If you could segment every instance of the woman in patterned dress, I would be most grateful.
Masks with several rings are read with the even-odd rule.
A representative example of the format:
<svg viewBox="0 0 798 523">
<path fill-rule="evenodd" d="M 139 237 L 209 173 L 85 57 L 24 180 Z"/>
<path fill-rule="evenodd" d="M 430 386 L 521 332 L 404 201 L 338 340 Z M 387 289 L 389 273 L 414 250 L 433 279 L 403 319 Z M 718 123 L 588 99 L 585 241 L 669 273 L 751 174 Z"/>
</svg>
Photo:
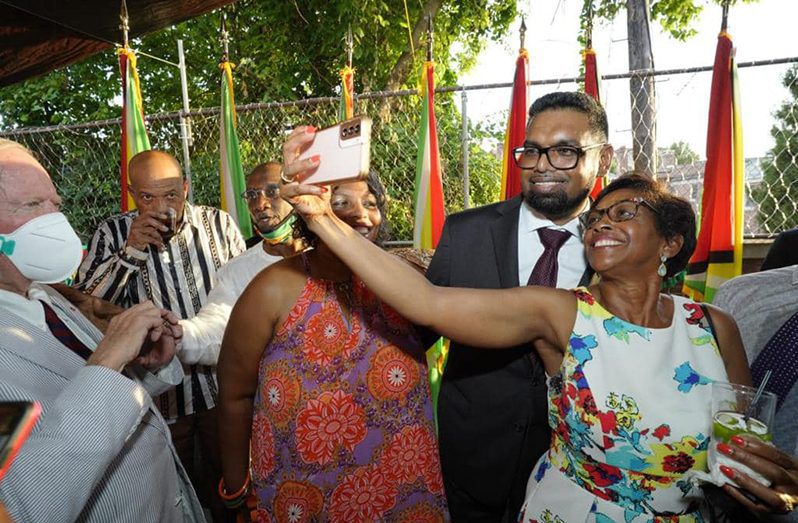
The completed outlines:
<svg viewBox="0 0 798 523">
<path fill-rule="evenodd" d="M 282 523 L 317 522 L 438 522 L 448 520 L 433 421 L 424 350 L 410 324 L 374 296 L 322 243 L 313 250 L 272 265 L 255 277 L 234 308 L 226 332 L 218 368 L 220 391 L 220 434 L 225 491 L 236 492 L 245 482 L 249 470 L 257 499 L 256 520 Z M 337 215 L 362 236 L 374 242 L 382 229 L 385 192 L 375 175 L 370 175 L 369 180 L 332 186 L 331 207 Z"/>
<path fill-rule="evenodd" d="M 553 433 L 550 450 L 536 463 L 519 521 L 555 523 L 590 522 L 703 522 L 702 491 L 690 477 L 690 471 L 705 469 L 711 424 L 709 385 L 714 379 L 750 385 L 750 377 L 738 330 L 730 316 L 719 309 L 660 292 L 664 277 L 676 275 L 685 267 L 696 245 L 694 212 L 688 202 L 665 191 L 661 185 L 644 176 L 633 175 L 613 180 L 583 217 L 583 238 L 588 261 L 599 277 L 598 284 L 573 290 L 530 287 L 501 290 L 438 288 L 354 237 L 348 227 L 328 213 L 316 187 L 291 184 L 284 195 L 304 216 L 309 226 L 374 292 L 412 322 L 427 326 L 451 339 L 474 346 L 503 348 L 531 341 L 540 354 L 549 378 L 549 418 Z M 744 448 L 718 447 L 727 454 L 758 458 L 755 468 L 775 481 L 769 489 L 730 469 L 725 472 L 757 495 L 756 509 L 777 511 L 791 508 L 778 494 L 797 494 L 795 459 L 748 441 Z M 284 146 L 287 174 L 301 176 L 304 165 L 291 153 L 298 143 L 310 139 L 299 128 Z M 729 485 L 730 494 L 755 506 Z"/>
</svg>

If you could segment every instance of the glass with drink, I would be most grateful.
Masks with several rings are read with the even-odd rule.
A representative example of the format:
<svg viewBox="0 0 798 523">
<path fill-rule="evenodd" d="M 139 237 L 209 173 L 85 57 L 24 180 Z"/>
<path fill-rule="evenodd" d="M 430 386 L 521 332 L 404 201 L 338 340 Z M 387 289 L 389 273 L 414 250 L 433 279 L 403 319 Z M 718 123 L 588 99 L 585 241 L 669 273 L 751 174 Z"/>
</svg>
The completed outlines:
<svg viewBox="0 0 798 523">
<path fill-rule="evenodd" d="M 714 477 L 723 477 L 718 468 L 723 465 L 737 469 L 766 485 L 770 483 L 767 479 L 744 465 L 718 452 L 717 443 L 729 443 L 732 437 L 739 435 L 750 435 L 768 443 L 772 442 L 772 427 L 777 399 L 775 394 L 763 391 L 757 398 L 756 389 L 748 386 L 714 381 L 711 385 L 712 407 L 712 440 L 709 450 L 709 458 L 710 474 Z"/>
<path fill-rule="evenodd" d="M 161 220 L 168 229 L 169 230 L 161 232 L 161 235 L 164 240 L 167 241 L 173 237 L 176 233 L 177 225 L 177 214 L 175 210 L 171 207 L 167 207 L 166 212 L 168 218 Z"/>
</svg>

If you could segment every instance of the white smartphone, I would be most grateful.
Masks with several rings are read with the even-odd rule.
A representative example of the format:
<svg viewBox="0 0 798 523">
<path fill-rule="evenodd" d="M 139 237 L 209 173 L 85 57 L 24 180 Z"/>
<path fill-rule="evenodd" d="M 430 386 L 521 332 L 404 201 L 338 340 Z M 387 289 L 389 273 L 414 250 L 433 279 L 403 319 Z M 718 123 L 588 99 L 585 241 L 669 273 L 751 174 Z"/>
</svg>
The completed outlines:
<svg viewBox="0 0 798 523">
<path fill-rule="evenodd" d="M 299 159 L 306 159 L 319 154 L 320 164 L 303 183 L 318 184 L 328 184 L 334 182 L 365 180 L 368 175 L 370 160 L 370 143 L 372 120 L 363 115 L 317 131 L 313 142 L 300 155 Z"/>
</svg>

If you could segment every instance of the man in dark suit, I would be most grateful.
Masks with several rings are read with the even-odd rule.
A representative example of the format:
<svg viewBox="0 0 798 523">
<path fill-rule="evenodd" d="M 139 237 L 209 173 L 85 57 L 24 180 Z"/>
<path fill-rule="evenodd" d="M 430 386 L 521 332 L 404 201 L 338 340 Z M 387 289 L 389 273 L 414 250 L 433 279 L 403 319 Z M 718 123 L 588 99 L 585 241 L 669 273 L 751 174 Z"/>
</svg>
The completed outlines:
<svg viewBox="0 0 798 523">
<path fill-rule="evenodd" d="M 798 228 L 794 228 L 783 232 L 778 235 L 771 246 L 760 268 L 760 271 L 768 270 L 790 266 L 798 264 Z"/>
<path fill-rule="evenodd" d="M 513 152 L 521 169 L 522 197 L 458 213 L 447 218 L 438 247 L 426 275 L 436 285 L 478 288 L 507 288 L 529 283 L 569 288 L 589 282 L 577 217 L 589 204 L 588 196 L 597 176 L 607 174 L 612 158 L 612 148 L 608 143 L 607 114 L 593 99 L 583 93 L 561 92 L 542 96 L 531 105 L 524 146 Z M 543 369 L 531 345 L 489 351 L 452 342 L 438 403 L 440 448 L 445 487 L 453 522 L 515 522 L 525 495 L 527 479 L 537 459 L 548 449 L 550 438 L 547 415 L 546 384 Z"/>
</svg>

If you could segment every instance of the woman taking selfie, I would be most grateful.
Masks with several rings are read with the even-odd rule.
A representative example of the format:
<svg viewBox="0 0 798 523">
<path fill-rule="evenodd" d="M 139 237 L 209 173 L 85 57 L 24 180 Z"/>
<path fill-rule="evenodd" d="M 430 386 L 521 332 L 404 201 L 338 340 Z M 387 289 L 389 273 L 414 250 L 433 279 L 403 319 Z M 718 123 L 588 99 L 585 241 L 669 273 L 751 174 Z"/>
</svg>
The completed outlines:
<svg viewBox="0 0 798 523">
<path fill-rule="evenodd" d="M 689 202 L 670 194 L 648 177 L 632 175 L 615 180 L 602 192 L 582 220 L 586 258 L 600 277 L 598 284 L 574 290 L 528 287 L 500 290 L 484 290 L 437 287 L 360 238 L 331 213 L 318 186 L 289 184 L 283 194 L 305 218 L 309 228 L 359 276 L 369 289 L 412 322 L 429 327 L 444 336 L 469 345 L 500 348 L 531 341 L 542 358 L 549 381 L 549 418 L 553 433 L 551 447 L 534 468 L 519 521 L 583 522 L 702 521 L 702 490 L 687 478 L 690 470 L 705 470 L 711 422 L 709 383 L 716 380 L 750 384 L 748 368 L 737 328 L 727 313 L 681 298 L 660 293 L 663 279 L 683 270 L 695 246 L 695 217 Z M 733 470 L 734 479 L 758 496 L 755 508 L 780 512 L 787 508 L 779 493 L 795 493 L 794 461 L 781 461 L 793 469 L 766 472 L 775 482 L 770 489 L 752 485 Z M 284 146 L 286 174 L 300 179 L 313 165 L 296 154 L 313 135 L 298 127 Z M 757 446 L 750 442 L 745 448 L 753 452 Z"/>
</svg>

